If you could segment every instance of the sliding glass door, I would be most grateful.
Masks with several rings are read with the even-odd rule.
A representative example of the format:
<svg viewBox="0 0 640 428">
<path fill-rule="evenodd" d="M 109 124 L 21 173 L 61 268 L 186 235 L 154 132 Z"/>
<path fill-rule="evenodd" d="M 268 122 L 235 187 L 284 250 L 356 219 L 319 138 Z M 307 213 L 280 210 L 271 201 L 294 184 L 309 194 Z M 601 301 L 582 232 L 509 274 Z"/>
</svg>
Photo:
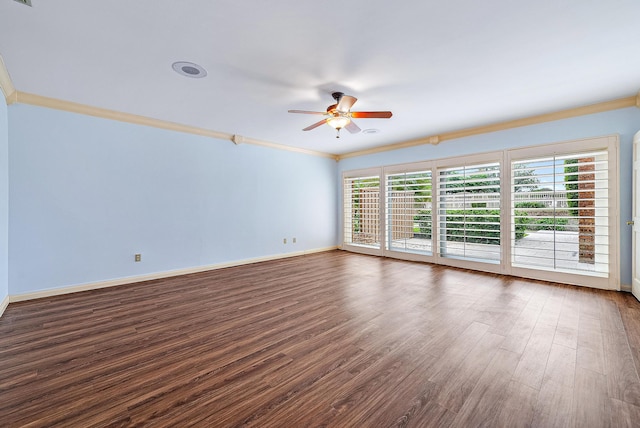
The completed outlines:
<svg viewBox="0 0 640 428">
<path fill-rule="evenodd" d="M 385 192 L 385 232 L 386 250 L 395 252 L 419 254 L 429 256 L 433 254 L 432 235 L 432 170 L 422 168 L 418 165 L 412 165 L 411 169 L 400 172 L 385 169 L 385 181 L 386 185 Z"/>
<path fill-rule="evenodd" d="M 374 254 L 379 254 L 381 249 L 380 229 L 381 221 L 381 210 L 380 205 L 381 194 L 379 170 L 375 170 L 368 173 L 364 171 L 354 176 L 346 175 L 343 178 L 343 246 L 350 246 L 355 251 Z"/>
<path fill-rule="evenodd" d="M 555 153 L 541 155 L 540 148 L 524 149 L 514 152 L 510 163 L 511 173 L 511 208 L 510 225 L 511 231 L 510 248 L 512 269 L 516 273 L 534 270 L 555 273 L 549 274 L 538 273 L 540 277 L 557 278 L 561 275 L 574 274 L 581 275 L 585 284 L 602 281 L 597 279 L 617 275 L 613 237 L 616 233 L 617 182 L 616 177 L 617 164 L 614 147 L 608 146 L 604 138 L 585 144 L 576 145 L 567 143 L 556 147 Z"/>
<path fill-rule="evenodd" d="M 616 237 L 619 233 L 618 202 L 618 137 L 611 136 L 562 143 L 347 172 L 343 175 L 343 248 L 359 252 L 437 263 L 460 267 L 546 280 L 612 289 L 618 288 L 619 263 Z"/>
<path fill-rule="evenodd" d="M 439 255 L 444 258 L 466 260 L 485 263 L 499 264 L 501 260 L 501 183 L 500 162 L 483 163 L 467 165 L 451 166 L 438 169 L 438 200 L 437 211 L 439 246 Z"/>
</svg>

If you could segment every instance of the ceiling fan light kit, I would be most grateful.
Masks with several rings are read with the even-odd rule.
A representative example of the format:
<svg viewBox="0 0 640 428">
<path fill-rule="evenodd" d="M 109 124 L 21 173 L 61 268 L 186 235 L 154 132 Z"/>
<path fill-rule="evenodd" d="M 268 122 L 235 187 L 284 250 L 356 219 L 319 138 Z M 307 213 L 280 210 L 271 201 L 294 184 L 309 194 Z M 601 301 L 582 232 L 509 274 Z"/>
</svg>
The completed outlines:
<svg viewBox="0 0 640 428">
<path fill-rule="evenodd" d="M 328 119 L 327 122 L 329 125 L 338 130 L 341 129 L 347 125 L 351 122 L 350 118 L 346 116 L 336 116 Z"/>
<path fill-rule="evenodd" d="M 340 130 L 344 128 L 354 135 L 362 130 L 352 121 L 352 118 L 388 118 L 392 117 L 392 112 L 388 111 L 362 112 L 351 112 L 350 110 L 357 100 L 357 98 L 345 94 L 341 92 L 334 92 L 332 95 L 336 103 L 328 107 L 326 112 L 322 112 L 299 110 L 289 110 L 288 113 L 313 114 L 317 114 L 326 116 L 326 118 L 303 129 L 303 131 L 308 131 L 316 128 L 324 124 L 327 124 L 337 130 L 336 138 L 340 138 Z"/>
</svg>

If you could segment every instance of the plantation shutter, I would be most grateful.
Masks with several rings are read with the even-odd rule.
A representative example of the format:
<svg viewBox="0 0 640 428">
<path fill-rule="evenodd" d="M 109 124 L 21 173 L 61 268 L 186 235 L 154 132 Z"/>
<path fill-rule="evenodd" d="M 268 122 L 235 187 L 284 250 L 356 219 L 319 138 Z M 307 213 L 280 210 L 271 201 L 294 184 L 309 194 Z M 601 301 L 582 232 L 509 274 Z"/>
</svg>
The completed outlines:
<svg viewBox="0 0 640 428">
<path fill-rule="evenodd" d="M 612 135 L 557 143 L 363 169 L 343 172 L 343 211 L 342 248 L 350 251 L 531 278 L 608 289 L 620 289 L 620 273 L 625 271 L 627 259 L 619 257 L 620 247 L 619 173 L 618 169 L 619 137 Z"/>
<path fill-rule="evenodd" d="M 421 171 L 386 174 L 386 205 L 385 209 L 386 215 L 386 250 L 431 255 L 432 251 L 432 176 L 431 170 Z"/>
<path fill-rule="evenodd" d="M 437 206 L 439 246 L 440 257 L 469 260 L 490 263 L 500 263 L 501 257 L 500 241 L 501 237 L 500 214 L 500 162 L 444 168 L 438 170 L 438 197 Z"/>
<path fill-rule="evenodd" d="M 343 244 L 374 249 L 380 249 L 380 177 L 376 175 L 366 175 L 368 176 L 343 177 L 343 193 L 344 197 L 343 210 Z"/>
<path fill-rule="evenodd" d="M 511 258 L 513 266 L 526 268 L 578 273 L 597 276 L 606 276 L 609 271 L 609 193 L 608 150 L 539 157 L 511 162 L 512 191 L 511 196 Z"/>
</svg>

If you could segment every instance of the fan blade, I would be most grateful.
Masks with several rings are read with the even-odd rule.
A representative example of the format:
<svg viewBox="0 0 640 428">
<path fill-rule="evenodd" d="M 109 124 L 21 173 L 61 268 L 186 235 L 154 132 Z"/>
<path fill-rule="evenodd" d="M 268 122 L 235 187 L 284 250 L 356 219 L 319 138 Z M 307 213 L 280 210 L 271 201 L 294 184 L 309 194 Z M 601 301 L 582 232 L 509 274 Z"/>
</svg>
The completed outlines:
<svg viewBox="0 0 640 428">
<path fill-rule="evenodd" d="M 354 118 L 388 118 L 392 117 L 392 112 L 388 111 L 379 111 L 375 112 L 351 112 L 351 117 Z"/>
<path fill-rule="evenodd" d="M 346 95 L 342 95 L 337 105 L 336 110 L 337 110 L 344 113 L 348 112 L 353 105 L 357 100 L 357 98 L 350 96 Z"/>
<path fill-rule="evenodd" d="M 327 113 L 325 112 L 308 111 L 302 110 L 288 110 L 289 113 L 293 113 L 310 114 L 316 114 L 323 115 Z"/>
<path fill-rule="evenodd" d="M 350 121 L 345 127 L 349 132 L 353 134 L 357 133 L 361 131 L 360 127 L 357 125 L 352 121 Z"/>
<path fill-rule="evenodd" d="M 324 119 L 320 121 L 303 129 L 303 131 L 308 131 L 318 127 L 326 123 L 328 119 Z"/>
</svg>

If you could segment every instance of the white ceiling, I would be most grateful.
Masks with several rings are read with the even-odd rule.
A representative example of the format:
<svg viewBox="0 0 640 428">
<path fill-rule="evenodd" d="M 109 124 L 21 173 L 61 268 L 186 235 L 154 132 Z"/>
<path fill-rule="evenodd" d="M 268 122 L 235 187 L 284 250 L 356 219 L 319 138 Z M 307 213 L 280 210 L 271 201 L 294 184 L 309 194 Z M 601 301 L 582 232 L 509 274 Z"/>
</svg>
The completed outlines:
<svg viewBox="0 0 640 428">
<path fill-rule="evenodd" d="M 0 50 L 16 90 L 292 146 L 338 154 L 411 140 L 453 130 L 539 114 L 634 95 L 640 88 L 640 1 L 636 0 L 484 0 L 415 1 L 345 0 L 304 1 L 296 0 L 110 0 L 106 1 L 56 0 L 33 0 L 30 8 L 11 0 L 0 0 Z M 324 110 L 333 102 L 330 92 L 340 90 L 359 99 L 352 110 L 392 110 L 392 119 L 357 119 L 360 128 L 378 128 L 379 134 L 351 134 L 343 131 L 340 140 L 328 125 L 304 133 L 301 129 L 322 118 L 317 116 L 288 114 L 287 109 Z M 196 61 L 209 72 L 205 79 L 190 79 L 176 74 L 170 66 L 176 61 Z"/>
</svg>

